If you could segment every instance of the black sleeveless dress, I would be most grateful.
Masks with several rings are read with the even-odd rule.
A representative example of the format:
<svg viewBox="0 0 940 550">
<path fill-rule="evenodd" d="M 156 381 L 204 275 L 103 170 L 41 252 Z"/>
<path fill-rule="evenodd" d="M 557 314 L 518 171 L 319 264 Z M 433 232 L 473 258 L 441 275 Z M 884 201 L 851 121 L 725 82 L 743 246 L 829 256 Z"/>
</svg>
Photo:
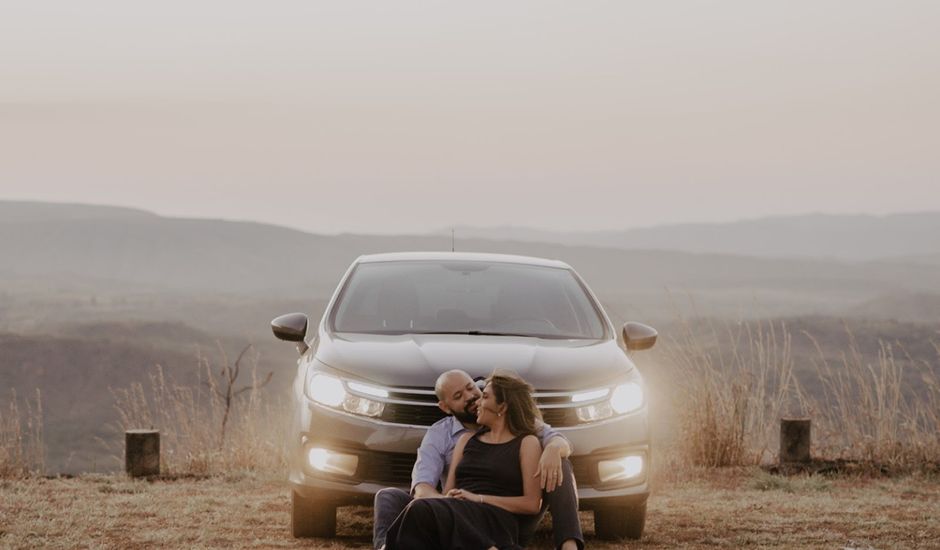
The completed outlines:
<svg viewBox="0 0 940 550">
<path fill-rule="evenodd" d="M 414 499 L 398 517 L 388 530 L 386 550 L 403 549 L 479 550 L 495 546 L 500 549 L 520 549 L 517 516 L 494 505 L 451 498 Z M 469 439 L 455 473 L 456 487 L 478 494 L 502 496 L 523 496 L 523 484 L 519 452 L 523 435 L 504 443 L 491 444 L 479 441 L 480 430 Z"/>
</svg>

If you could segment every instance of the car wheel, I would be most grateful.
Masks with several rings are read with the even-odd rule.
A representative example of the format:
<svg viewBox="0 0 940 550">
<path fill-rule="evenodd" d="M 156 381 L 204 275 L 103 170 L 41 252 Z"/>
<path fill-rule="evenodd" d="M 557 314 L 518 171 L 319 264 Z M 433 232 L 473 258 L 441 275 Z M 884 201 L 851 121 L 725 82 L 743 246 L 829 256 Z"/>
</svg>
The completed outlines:
<svg viewBox="0 0 940 550">
<path fill-rule="evenodd" d="M 647 506 L 645 501 L 640 504 L 625 506 L 615 506 L 599 508 L 594 511 L 595 534 L 599 539 L 641 539 L 645 524 Z"/>
<path fill-rule="evenodd" d="M 291 529 L 293 537 L 297 538 L 306 537 L 334 537 L 336 530 L 336 506 L 318 499 L 305 498 L 295 490 L 292 490 L 291 501 Z"/>
</svg>

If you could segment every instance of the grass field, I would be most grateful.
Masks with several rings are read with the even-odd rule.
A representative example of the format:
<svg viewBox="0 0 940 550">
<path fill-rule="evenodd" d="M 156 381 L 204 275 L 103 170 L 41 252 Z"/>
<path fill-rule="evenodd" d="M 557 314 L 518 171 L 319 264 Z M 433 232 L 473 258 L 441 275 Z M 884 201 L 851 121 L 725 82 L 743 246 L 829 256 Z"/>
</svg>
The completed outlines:
<svg viewBox="0 0 940 550">
<path fill-rule="evenodd" d="M 371 508 L 350 508 L 340 511 L 337 539 L 292 539 L 288 532 L 289 500 L 284 480 L 253 475 L 181 479 L 173 481 L 132 481 L 120 475 L 88 475 L 75 478 L 0 480 L 0 548 L 370 548 Z M 591 513 L 581 513 L 588 548 L 802 548 L 849 549 L 940 548 L 940 477 L 922 475 L 888 478 L 840 477 L 776 477 L 755 468 L 708 469 L 680 480 L 661 482 L 651 498 L 646 532 L 640 541 L 609 543 L 594 539 Z M 549 532 L 543 527 L 533 548 L 551 548 Z"/>
</svg>

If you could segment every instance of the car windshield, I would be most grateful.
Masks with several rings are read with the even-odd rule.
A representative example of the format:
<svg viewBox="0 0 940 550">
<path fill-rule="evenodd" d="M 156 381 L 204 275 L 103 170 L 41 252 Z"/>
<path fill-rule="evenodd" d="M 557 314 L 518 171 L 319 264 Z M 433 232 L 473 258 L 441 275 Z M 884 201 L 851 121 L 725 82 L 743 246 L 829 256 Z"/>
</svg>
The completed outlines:
<svg viewBox="0 0 940 550">
<path fill-rule="evenodd" d="M 391 261 L 359 264 L 355 269 L 340 295 L 332 317 L 333 331 L 384 334 L 455 334 L 520 336 L 565 339 L 600 339 L 604 337 L 604 326 L 592 299 L 570 269 L 507 263 L 468 261 Z"/>
</svg>

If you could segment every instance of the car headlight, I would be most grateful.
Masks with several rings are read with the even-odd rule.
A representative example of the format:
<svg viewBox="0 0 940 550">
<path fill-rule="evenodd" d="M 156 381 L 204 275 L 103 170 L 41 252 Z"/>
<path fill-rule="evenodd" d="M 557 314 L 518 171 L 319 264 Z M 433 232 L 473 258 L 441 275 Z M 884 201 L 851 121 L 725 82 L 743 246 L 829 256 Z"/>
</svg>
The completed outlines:
<svg viewBox="0 0 940 550">
<path fill-rule="evenodd" d="M 575 410 L 580 422 L 596 422 L 613 416 L 631 413 L 641 408 L 644 403 L 644 394 L 641 386 L 635 382 L 628 382 L 614 387 L 582 392 L 572 395 L 571 399 L 572 403 L 586 403 Z M 609 396 L 609 399 L 602 399 Z"/>
<path fill-rule="evenodd" d="M 614 388 L 611 394 L 610 401 L 611 408 L 618 414 L 625 414 L 637 410 L 643 406 L 644 402 L 644 395 L 643 390 L 640 385 L 634 382 L 628 382 Z"/>
<path fill-rule="evenodd" d="M 340 379 L 325 373 L 318 372 L 313 374 L 308 378 L 307 385 L 307 392 L 309 397 L 313 400 L 321 404 L 332 407 L 339 407 L 345 400 L 347 394 L 343 383 Z"/>
<path fill-rule="evenodd" d="M 384 409 L 384 403 L 364 396 L 350 393 L 342 380 L 332 375 L 321 372 L 315 372 L 309 376 L 306 385 L 307 395 L 314 401 L 320 404 L 354 414 L 372 417 L 380 416 Z M 387 391 L 367 385 L 349 381 L 349 387 L 360 393 L 365 393 L 377 397 L 388 397 Z"/>
</svg>

